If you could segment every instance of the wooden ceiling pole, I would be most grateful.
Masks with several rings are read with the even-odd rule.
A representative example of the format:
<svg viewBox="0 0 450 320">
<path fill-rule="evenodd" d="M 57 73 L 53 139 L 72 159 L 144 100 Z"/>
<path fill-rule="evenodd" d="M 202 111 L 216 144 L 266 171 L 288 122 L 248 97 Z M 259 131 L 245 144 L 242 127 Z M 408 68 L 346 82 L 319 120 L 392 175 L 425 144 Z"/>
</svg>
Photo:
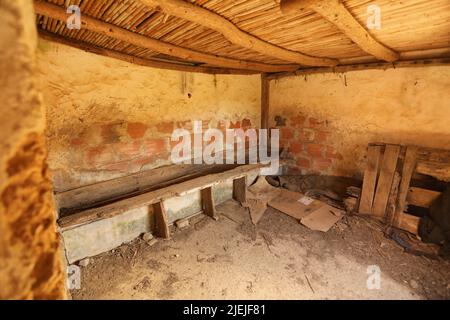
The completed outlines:
<svg viewBox="0 0 450 320">
<path fill-rule="evenodd" d="M 163 12 L 169 15 L 175 16 L 201 25 L 220 33 L 231 42 L 242 47 L 256 51 L 265 55 L 271 56 L 283 60 L 293 62 L 304 65 L 313 66 L 334 66 L 338 64 L 338 60 L 333 59 L 309 56 L 301 53 L 283 48 L 262 40 L 241 30 L 231 22 L 218 14 L 186 1 L 180 0 L 139 0 L 144 4 L 150 7 L 156 7 Z"/>
<path fill-rule="evenodd" d="M 147 67 L 188 72 L 192 72 L 210 74 L 229 74 L 244 75 L 257 74 L 257 71 L 237 69 L 221 68 L 198 66 L 190 64 L 184 64 L 161 61 L 138 57 L 134 56 L 114 50 L 108 49 L 81 41 L 63 37 L 50 32 L 39 30 L 39 36 L 43 39 L 54 42 L 73 47 L 92 53 L 128 62 L 134 64 Z"/>
<path fill-rule="evenodd" d="M 281 5 L 281 9 L 283 13 L 292 13 L 300 10 L 309 9 L 313 10 L 335 25 L 347 36 L 359 46 L 363 50 L 381 60 L 393 62 L 400 58 L 399 54 L 391 49 L 385 46 L 373 38 L 366 30 L 352 15 L 345 7 L 340 0 L 282 0 Z"/>
<path fill-rule="evenodd" d="M 146 48 L 157 52 L 191 61 L 197 61 L 221 67 L 236 69 L 253 70 L 263 72 L 269 72 L 292 71 L 296 70 L 300 66 L 291 64 L 282 65 L 278 65 L 255 62 L 233 59 L 200 52 L 171 44 L 135 33 L 105 22 L 83 15 L 81 17 L 81 27 L 91 31 L 105 35 L 109 37 L 135 45 L 142 48 Z M 68 17 L 65 8 L 45 2 L 39 1 L 34 1 L 34 5 L 36 13 L 55 19 L 65 22 Z"/>
</svg>

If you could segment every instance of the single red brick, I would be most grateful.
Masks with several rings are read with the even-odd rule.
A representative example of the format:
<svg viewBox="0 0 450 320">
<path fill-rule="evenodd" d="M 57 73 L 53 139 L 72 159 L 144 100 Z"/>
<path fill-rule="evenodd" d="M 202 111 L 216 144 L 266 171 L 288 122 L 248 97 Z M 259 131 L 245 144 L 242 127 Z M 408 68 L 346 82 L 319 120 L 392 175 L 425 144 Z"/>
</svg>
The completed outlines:
<svg viewBox="0 0 450 320">
<path fill-rule="evenodd" d="M 71 145 L 75 146 L 79 146 L 83 144 L 83 140 L 81 138 L 77 137 L 78 138 L 75 138 L 70 141 Z"/>
<path fill-rule="evenodd" d="M 99 146 L 90 148 L 86 150 L 85 157 L 86 164 L 90 167 L 97 167 L 113 163 L 115 162 L 114 151 L 110 145 L 102 145 L 104 146 Z"/>
<path fill-rule="evenodd" d="M 320 144 L 310 143 L 306 145 L 306 150 L 309 155 L 313 157 L 318 157 L 318 158 L 323 156 L 324 146 Z"/>
<path fill-rule="evenodd" d="M 330 159 L 318 158 L 314 158 L 313 161 L 313 169 L 316 170 L 320 171 L 320 172 L 328 170 L 332 165 L 332 161 Z"/>
<path fill-rule="evenodd" d="M 251 125 L 251 120 L 246 118 L 242 120 L 241 124 L 242 128 L 246 129 L 251 128 L 252 124 Z"/>
<path fill-rule="evenodd" d="M 327 146 L 326 151 L 326 157 L 330 159 L 335 159 L 342 160 L 343 158 L 343 156 L 335 150 L 335 148 L 331 146 Z"/>
<path fill-rule="evenodd" d="M 107 170 L 111 171 L 128 172 L 129 166 L 129 162 L 127 161 L 124 161 L 116 163 L 106 165 L 105 168 Z"/>
<path fill-rule="evenodd" d="M 309 126 L 312 128 L 317 129 L 321 129 L 326 127 L 326 121 L 321 121 L 315 118 L 309 118 Z"/>
<path fill-rule="evenodd" d="M 134 139 L 142 138 L 147 130 L 148 129 L 147 125 L 146 125 L 142 123 L 136 122 L 134 123 L 128 123 L 127 131 L 129 136 Z"/>
<path fill-rule="evenodd" d="M 280 129 L 280 139 L 293 139 L 294 137 L 294 133 L 292 129 L 290 128 L 284 127 Z"/>
<path fill-rule="evenodd" d="M 290 123 L 295 127 L 300 127 L 304 126 L 304 125 L 306 118 L 304 116 L 298 115 L 300 116 L 295 116 L 290 119 Z"/>
<path fill-rule="evenodd" d="M 289 149 L 290 152 L 296 154 L 302 152 L 303 147 L 302 143 L 295 141 L 291 141 Z"/>
<path fill-rule="evenodd" d="M 300 141 L 309 142 L 313 142 L 315 138 L 315 131 L 310 129 L 301 129 L 299 132 L 299 139 Z"/>
<path fill-rule="evenodd" d="M 144 146 L 145 154 L 146 157 L 150 156 L 154 156 L 159 154 L 163 154 L 168 152 L 166 143 L 167 139 L 148 139 L 143 142 Z"/>
<path fill-rule="evenodd" d="M 315 136 L 315 141 L 319 143 L 323 143 L 326 142 L 329 134 L 327 131 L 323 131 L 319 130 L 320 131 L 316 131 Z"/>
<path fill-rule="evenodd" d="M 164 122 L 156 124 L 156 125 L 158 132 L 163 133 L 171 134 L 174 130 L 174 123 L 172 122 Z"/>
<path fill-rule="evenodd" d="M 296 162 L 298 167 L 305 169 L 309 169 L 311 165 L 311 163 L 309 159 L 303 157 L 299 157 Z"/>
<path fill-rule="evenodd" d="M 241 122 L 239 121 L 235 121 L 237 122 L 230 121 L 229 128 L 230 129 L 237 129 L 241 128 Z"/>
<path fill-rule="evenodd" d="M 141 146 L 142 144 L 140 140 L 133 140 L 135 141 L 126 142 L 122 142 L 114 144 L 113 147 L 120 160 L 131 159 L 132 159 L 139 155 L 140 153 Z"/>
</svg>

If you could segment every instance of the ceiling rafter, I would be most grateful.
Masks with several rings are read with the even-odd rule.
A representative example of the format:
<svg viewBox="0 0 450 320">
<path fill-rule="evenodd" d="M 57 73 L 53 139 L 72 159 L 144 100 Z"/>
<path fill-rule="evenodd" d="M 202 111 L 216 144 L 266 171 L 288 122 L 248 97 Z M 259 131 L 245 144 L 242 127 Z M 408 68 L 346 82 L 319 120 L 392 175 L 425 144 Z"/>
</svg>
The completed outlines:
<svg viewBox="0 0 450 320">
<path fill-rule="evenodd" d="M 140 0 L 140 2 L 150 7 L 157 8 L 166 14 L 178 17 L 190 21 L 208 28 L 220 33 L 232 43 L 248 49 L 256 51 L 282 60 L 310 66 L 337 66 L 338 60 L 329 58 L 315 57 L 280 47 L 260 39 L 250 34 L 243 31 L 230 21 L 216 13 L 203 8 L 197 5 L 181 0 Z"/>
<path fill-rule="evenodd" d="M 381 60 L 393 62 L 400 58 L 400 54 L 387 47 L 378 41 L 357 21 L 340 0 L 281 0 L 281 9 L 283 13 L 293 13 L 307 9 L 311 9 L 332 23 L 363 50 Z"/>
<path fill-rule="evenodd" d="M 299 68 L 299 66 L 292 64 L 278 65 L 234 59 L 200 52 L 175 45 L 135 33 L 108 23 L 83 15 L 82 16 L 82 28 L 101 34 L 105 35 L 111 38 L 126 42 L 143 48 L 147 48 L 167 55 L 184 59 L 191 61 L 198 61 L 220 67 L 268 72 L 293 71 Z M 67 15 L 65 8 L 42 1 L 34 1 L 34 5 L 36 13 L 55 19 L 62 21 L 66 21 Z"/>
</svg>

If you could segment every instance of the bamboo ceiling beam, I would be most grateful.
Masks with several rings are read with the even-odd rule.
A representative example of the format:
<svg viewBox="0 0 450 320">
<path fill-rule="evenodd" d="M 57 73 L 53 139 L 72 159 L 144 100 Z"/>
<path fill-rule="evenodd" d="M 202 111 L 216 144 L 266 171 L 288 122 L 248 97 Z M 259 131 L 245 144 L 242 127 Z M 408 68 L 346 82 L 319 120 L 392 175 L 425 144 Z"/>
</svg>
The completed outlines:
<svg viewBox="0 0 450 320">
<path fill-rule="evenodd" d="M 226 74 L 247 75 L 259 73 L 257 71 L 210 67 L 191 65 L 193 64 L 184 64 L 153 60 L 154 59 L 141 58 L 114 50 L 108 49 L 84 42 L 70 39 L 42 30 L 38 30 L 40 38 L 50 41 L 69 46 L 88 52 L 124 61 L 134 64 L 147 67 L 188 72 L 192 72 L 210 74 Z"/>
<path fill-rule="evenodd" d="M 291 71 L 298 69 L 299 65 L 288 64 L 278 65 L 256 62 L 233 59 L 210 54 L 203 53 L 168 43 L 138 34 L 105 22 L 83 15 L 81 17 L 81 27 L 91 31 L 105 35 L 111 38 L 132 44 L 142 48 L 146 48 L 157 52 L 191 61 L 197 61 L 221 67 L 236 69 L 252 70 L 262 72 L 268 72 Z M 62 21 L 66 21 L 68 17 L 65 8 L 45 2 L 39 1 L 34 1 L 34 6 L 36 13 L 55 19 Z"/>
<path fill-rule="evenodd" d="M 311 66 L 334 66 L 338 64 L 338 60 L 311 56 L 277 46 L 258 38 L 241 30 L 231 22 L 218 14 L 186 1 L 180 0 L 141 0 L 142 3 L 150 7 L 156 7 L 166 14 L 178 17 L 195 23 L 216 31 L 220 33 L 232 43 L 251 50 L 286 61 L 294 62 L 299 64 Z"/>
<path fill-rule="evenodd" d="M 367 31 L 352 15 L 345 7 L 340 0 L 282 0 L 281 5 L 281 9 L 283 13 L 290 13 L 306 9 L 310 9 L 316 12 L 333 24 L 354 42 L 363 50 L 381 60 L 393 62 L 399 59 L 399 54 L 376 40 Z"/>
</svg>

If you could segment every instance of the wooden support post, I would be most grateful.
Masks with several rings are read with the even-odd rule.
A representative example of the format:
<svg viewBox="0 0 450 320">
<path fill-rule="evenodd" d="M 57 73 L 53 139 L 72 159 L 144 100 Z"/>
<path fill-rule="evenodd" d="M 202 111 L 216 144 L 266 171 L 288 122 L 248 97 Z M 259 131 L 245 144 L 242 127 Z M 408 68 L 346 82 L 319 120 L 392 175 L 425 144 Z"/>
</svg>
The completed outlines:
<svg viewBox="0 0 450 320">
<path fill-rule="evenodd" d="M 268 129 L 269 127 L 269 104 L 270 84 L 270 80 L 268 79 L 266 74 L 262 74 L 261 77 L 261 129 Z"/>
<path fill-rule="evenodd" d="M 233 180 L 233 198 L 237 201 L 241 203 L 241 204 L 246 202 L 246 193 L 247 189 L 246 182 L 246 176 L 244 176 Z"/>
<path fill-rule="evenodd" d="M 169 239 L 170 238 L 170 234 L 168 221 L 165 209 L 162 201 L 159 202 L 152 205 L 155 217 L 155 226 L 156 228 L 155 233 L 157 237 L 165 239 Z"/>
<path fill-rule="evenodd" d="M 214 219 L 214 220 L 218 220 L 218 217 L 216 213 L 214 199 L 212 191 L 212 187 L 208 187 L 206 188 L 201 190 L 201 196 L 203 213 L 208 216 Z"/>
</svg>

